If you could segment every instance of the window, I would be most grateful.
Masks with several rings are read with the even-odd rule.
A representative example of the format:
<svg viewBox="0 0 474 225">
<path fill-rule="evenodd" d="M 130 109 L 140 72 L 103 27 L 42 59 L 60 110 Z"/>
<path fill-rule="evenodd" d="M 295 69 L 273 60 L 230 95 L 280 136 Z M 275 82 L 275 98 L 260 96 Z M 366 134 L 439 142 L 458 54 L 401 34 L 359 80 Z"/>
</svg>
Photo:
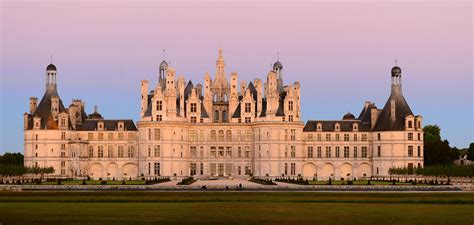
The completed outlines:
<svg viewBox="0 0 474 225">
<path fill-rule="evenodd" d="M 190 130 L 189 135 L 190 142 L 191 141 L 197 141 L 198 137 L 196 136 L 198 135 L 196 130 Z"/>
<path fill-rule="evenodd" d="M 61 144 L 61 149 L 64 150 L 66 149 L 66 145 L 65 144 Z"/>
<path fill-rule="evenodd" d="M 408 146 L 408 157 L 413 157 L 413 146 Z"/>
<path fill-rule="evenodd" d="M 103 146 L 98 146 L 98 158 L 103 158 L 104 153 L 103 155 L 104 152 L 103 149 Z"/>
<path fill-rule="evenodd" d="M 157 101 L 156 104 L 156 110 L 158 111 L 162 111 L 162 105 L 163 107 L 162 101 Z"/>
<path fill-rule="evenodd" d="M 293 122 L 293 115 L 289 115 L 288 120 L 289 122 Z"/>
<path fill-rule="evenodd" d="M 251 111 L 251 103 L 245 103 L 245 113 L 250 113 Z"/>
<path fill-rule="evenodd" d="M 114 134 L 112 133 L 108 133 L 108 140 L 113 140 L 114 138 Z"/>
<path fill-rule="evenodd" d="M 193 123 L 197 123 L 197 118 L 195 116 L 191 116 L 190 120 L 192 124 Z"/>
<path fill-rule="evenodd" d="M 224 156 L 228 157 L 232 157 L 232 148 L 231 147 L 227 147 L 226 150 L 226 155 Z"/>
<path fill-rule="evenodd" d="M 63 127 L 65 126 L 66 122 L 65 118 L 61 118 L 60 122 L 60 126 Z"/>
<path fill-rule="evenodd" d="M 368 140 L 367 135 L 368 134 L 362 134 L 362 141 L 367 141 Z"/>
<path fill-rule="evenodd" d="M 196 146 L 191 146 L 190 149 L 190 157 L 196 158 L 197 154 L 197 150 Z"/>
<path fill-rule="evenodd" d="M 331 134 L 326 134 L 326 141 L 331 141 Z"/>
<path fill-rule="evenodd" d="M 245 149 L 245 156 L 246 158 L 250 158 L 250 153 L 251 155 L 249 147 L 250 146 L 246 146 Z"/>
<path fill-rule="evenodd" d="M 124 138 L 124 134 L 122 133 L 118 133 L 118 140 L 123 140 Z"/>
<path fill-rule="evenodd" d="M 103 133 L 99 133 L 98 136 L 98 140 L 103 140 L 104 138 L 104 134 Z"/>
<path fill-rule="evenodd" d="M 308 158 L 313 158 L 313 146 L 308 146 L 308 150 L 307 155 Z"/>
<path fill-rule="evenodd" d="M 349 141 L 349 134 L 344 134 L 344 141 L 347 141 L 345 142 Z"/>
<path fill-rule="evenodd" d="M 381 134 L 379 133 L 377 133 L 377 140 L 380 141 L 381 139 Z"/>
<path fill-rule="evenodd" d="M 65 169 L 61 169 L 61 175 L 65 175 Z"/>
<path fill-rule="evenodd" d="M 353 157 L 356 158 L 358 157 L 358 150 L 357 146 L 354 146 L 353 153 Z"/>
<path fill-rule="evenodd" d="M 65 161 L 61 161 L 61 167 L 65 167 L 65 163 L 66 165 Z"/>
<path fill-rule="evenodd" d="M 367 158 L 368 156 L 367 151 L 367 147 L 366 146 L 362 146 L 361 151 L 361 157 L 363 158 Z"/>
<path fill-rule="evenodd" d="M 313 134 L 308 134 L 307 136 L 307 140 L 312 141 L 313 139 Z"/>
<path fill-rule="evenodd" d="M 322 141 L 322 135 L 321 134 L 317 134 L 317 141 Z"/>
<path fill-rule="evenodd" d="M 289 107 L 288 108 L 289 111 L 293 111 L 293 101 L 289 101 L 288 104 Z"/>
<path fill-rule="evenodd" d="M 217 123 L 219 122 L 219 111 L 216 110 L 214 113 L 214 122 Z"/>
<path fill-rule="evenodd" d="M 154 157 L 160 157 L 160 145 L 155 145 L 154 148 Z"/>
<path fill-rule="evenodd" d="M 317 158 L 321 158 L 322 156 L 322 151 L 321 146 L 317 146 Z"/>
<path fill-rule="evenodd" d="M 251 117 L 245 117 L 245 123 L 251 123 Z"/>
<path fill-rule="evenodd" d="M 295 129 L 291 129 L 291 136 L 290 137 L 292 141 L 295 141 L 296 139 L 296 130 Z"/>
<path fill-rule="evenodd" d="M 228 122 L 228 114 L 226 110 L 225 109 L 222 113 L 222 122 Z"/>
<path fill-rule="evenodd" d="M 88 140 L 93 140 L 93 133 L 88 133 Z"/>
<path fill-rule="evenodd" d="M 119 158 L 123 158 L 124 156 L 124 151 L 123 146 L 118 146 L 118 156 Z"/>
<path fill-rule="evenodd" d="M 380 157 L 381 157 L 381 146 L 377 146 L 377 156 Z"/>
<path fill-rule="evenodd" d="M 408 126 L 409 128 L 413 128 L 413 122 L 412 121 L 408 121 Z"/>
<path fill-rule="evenodd" d="M 408 140 L 413 140 L 413 133 L 408 133 Z"/>
<path fill-rule="evenodd" d="M 160 140 L 161 138 L 161 134 L 160 129 L 154 129 L 154 140 Z"/>
<path fill-rule="evenodd" d="M 65 140 L 66 138 L 66 133 L 65 132 L 61 132 L 61 140 Z"/>
<path fill-rule="evenodd" d="M 214 130 L 213 129 L 210 133 L 210 137 L 211 141 L 217 141 L 217 132 Z"/>
<path fill-rule="evenodd" d="M 108 146 L 108 150 L 107 155 L 109 158 L 113 158 L 114 156 L 113 146 Z"/>
<path fill-rule="evenodd" d="M 291 175 L 295 175 L 296 173 L 296 163 L 291 163 L 291 167 L 290 172 Z"/>
<path fill-rule="evenodd" d="M 64 157 L 62 158 L 66 157 L 66 153 L 65 152 L 61 152 L 61 157 Z"/>
<path fill-rule="evenodd" d="M 349 158 L 349 146 L 344 146 L 344 158 Z"/>
<path fill-rule="evenodd" d="M 224 131 L 223 130 L 219 130 L 218 133 L 218 141 L 222 141 L 220 142 L 224 141 Z"/>
<path fill-rule="evenodd" d="M 204 173 L 204 164 L 202 163 L 200 163 L 200 175 L 203 175 Z M 240 174 L 240 170 L 239 168 L 239 172 Z"/>
<path fill-rule="evenodd" d="M 335 136 L 335 141 L 340 141 L 340 136 L 341 135 L 337 134 Z"/>
<path fill-rule="evenodd" d="M 199 132 L 199 139 L 200 141 L 204 141 L 205 137 L 204 136 L 204 132 L 205 131 L 201 130 Z"/>
<path fill-rule="evenodd" d="M 288 163 L 285 163 L 284 166 L 284 175 L 288 175 Z"/>
<path fill-rule="evenodd" d="M 160 163 L 159 162 L 155 162 L 154 165 L 154 174 L 159 176 L 160 174 Z"/>
<path fill-rule="evenodd" d="M 134 150 L 133 146 L 128 146 L 127 156 L 130 158 L 130 157 L 134 157 Z"/>
<path fill-rule="evenodd" d="M 190 163 L 190 175 L 192 176 L 196 175 L 196 163 Z"/>
<path fill-rule="evenodd" d="M 162 115 L 156 115 L 156 121 L 161 122 L 162 120 Z"/>
<path fill-rule="evenodd" d="M 326 158 L 331 158 L 331 146 L 326 146 Z"/>
<path fill-rule="evenodd" d="M 190 106 L 190 112 L 192 113 L 196 113 L 197 111 L 197 103 L 191 103 Z"/>
<path fill-rule="evenodd" d="M 417 136 L 418 140 L 421 140 L 421 133 L 419 133 L 417 134 L 418 138 Z"/>
<path fill-rule="evenodd" d="M 291 156 L 290 154 L 291 158 L 296 158 L 296 150 L 295 146 L 292 145 L 291 148 Z"/>
<path fill-rule="evenodd" d="M 338 158 L 340 157 L 340 146 L 336 146 L 335 149 L 335 157 Z"/>
<path fill-rule="evenodd" d="M 417 146 L 417 156 L 420 157 L 421 157 L 421 146 Z"/>
<path fill-rule="evenodd" d="M 224 147 L 219 147 L 218 150 L 218 156 L 220 157 L 224 157 Z"/>
<path fill-rule="evenodd" d="M 241 146 L 238 146 L 238 158 L 241 158 L 242 157 Z"/>
<path fill-rule="evenodd" d="M 246 137 L 246 141 L 252 141 L 252 134 L 250 130 L 246 130 L 245 133 Z"/>
<path fill-rule="evenodd" d="M 226 141 L 232 141 L 232 132 L 229 130 L 227 130 L 226 133 Z"/>
<path fill-rule="evenodd" d="M 133 141 L 131 140 L 135 140 L 135 137 L 133 133 L 128 133 L 128 140 Z"/>
<path fill-rule="evenodd" d="M 94 157 L 94 153 L 93 146 L 89 146 L 88 153 L 88 157 L 90 158 Z"/>
<path fill-rule="evenodd" d="M 210 157 L 214 157 L 215 159 L 216 155 L 216 147 L 211 147 L 210 150 Z"/>
<path fill-rule="evenodd" d="M 354 134 L 354 141 L 358 141 L 358 135 L 356 134 Z"/>
</svg>

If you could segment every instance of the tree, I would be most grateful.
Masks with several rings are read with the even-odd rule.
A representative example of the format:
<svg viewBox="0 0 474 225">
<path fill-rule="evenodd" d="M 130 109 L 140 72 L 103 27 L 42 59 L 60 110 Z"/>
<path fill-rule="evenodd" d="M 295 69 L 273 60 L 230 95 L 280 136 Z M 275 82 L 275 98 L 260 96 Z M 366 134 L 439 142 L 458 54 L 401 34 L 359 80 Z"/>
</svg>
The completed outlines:
<svg viewBox="0 0 474 225">
<path fill-rule="evenodd" d="M 449 165 L 453 163 L 453 161 L 459 158 L 459 151 L 455 148 L 450 148 L 448 140 L 442 140 L 440 133 L 441 130 L 439 126 L 435 125 L 428 125 L 423 128 L 424 134 L 424 166 L 437 165 Z"/>
<path fill-rule="evenodd" d="M 474 142 L 472 143 L 471 143 L 467 152 L 467 158 L 470 160 L 474 160 Z"/>
<path fill-rule="evenodd" d="M 2 156 L 0 156 L 0 165 L 23 165 L 24 161 L 24 157 L 23 154 L 19 153 L 6 153 Z"/>
</svg>

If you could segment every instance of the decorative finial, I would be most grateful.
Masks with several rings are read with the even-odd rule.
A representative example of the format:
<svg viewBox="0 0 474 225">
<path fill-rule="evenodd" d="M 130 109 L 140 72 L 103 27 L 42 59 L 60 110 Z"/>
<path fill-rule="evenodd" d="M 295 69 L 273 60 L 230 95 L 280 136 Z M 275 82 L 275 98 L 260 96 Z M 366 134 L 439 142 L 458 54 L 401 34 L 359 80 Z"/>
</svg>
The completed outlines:
<svg viewBox="0 0 474 225">
<path fill-rule="evenodd" d="M 163 60 L 166 60 L 166 55 L 165 54 L 166 52 L 165 51 L 167 50 L 163 49 Z"/>
<path fill-rule="evenodd" d="M 395 66 L 397 66 L 397 59 L 395 59 Z"/>
<path fill-rule="evenodd" d="M 50 64 L 52 64 L 52 61 L 53 55 L 50 55 Z"/>
<path fill-rule="evenodd" d="M 94 113 L 97 113 L 97 105 L 95 105 L 94 108 Z"/>
<path fill-rule="evenodd" d="M 277 52 L 277 61 L 279 61 L 279 52 Z"/>
</svg>

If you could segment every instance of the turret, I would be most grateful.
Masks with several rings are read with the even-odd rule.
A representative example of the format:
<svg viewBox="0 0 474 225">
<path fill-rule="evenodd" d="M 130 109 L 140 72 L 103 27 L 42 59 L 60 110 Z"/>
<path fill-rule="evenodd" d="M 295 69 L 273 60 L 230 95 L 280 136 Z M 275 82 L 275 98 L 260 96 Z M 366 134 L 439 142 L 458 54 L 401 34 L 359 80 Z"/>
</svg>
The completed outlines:
<svg viewBox="0 0 474 225">
<path fill-rule="evenodd" d="M 55 65 L 51 63 L 51 64 L 48 65 L 46 69 L 46 91 L 51 90 L 57 91 L 56 90 L 56 86 L 57 88 L 56 81 L 57 69 Z"/>
<path fill-rule="evenodd" d="M 142 80 L 141 83 L 141 117 L 143 117 L 148 107 L 148 81 L 146 80 Z"/>
</svg>

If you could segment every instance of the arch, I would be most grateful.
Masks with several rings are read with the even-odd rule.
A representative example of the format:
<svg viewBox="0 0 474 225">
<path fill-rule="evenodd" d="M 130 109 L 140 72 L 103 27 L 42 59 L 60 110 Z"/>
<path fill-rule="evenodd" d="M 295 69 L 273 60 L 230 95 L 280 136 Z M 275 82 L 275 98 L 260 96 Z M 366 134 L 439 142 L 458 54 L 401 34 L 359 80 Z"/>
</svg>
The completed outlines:
<svg viewBox="0 0 474 225">
<path fill-rule="evenodd" d="M 312 163 L 308 163 L 303 166 L 303 177 L 310 178 L 312 178 L 316 176 L 317 171 L 316 166 Z"/>
<path fill-rule="evenodd" d="M 216 94 L 218 93 L 214 94 L 213 99 L 214 102 L 218 102 L 218 94 Z"/>
<path fill-rule="evenodd" d="M 226 141 L 232 141 L 232 131 L 231 130 L 227 130 L 226 133 Z"/>
<path fill-rule="evenodd" d="M 340 178 L 344 178 L 345 180 L 349 179 L 354 176 L 353 172 L 353 168 L 351 164 L 349 163 L 345 163 L 341 165 L 340 170 Z"/>
<path fill-rule="evenodd" d="M 321 168 L 318 173 L 318 177 L 320 177 L 324 180 L 328 180 L 330 177 L 334 177 L 335 170 L 333 165 L 329 163 L 325 163 Z"/>
<path fill-rule="evenodd" d="M 136 165 L 132 163 L 125 163 L 122 168 L 123 178 L 126 179 L 130 178 L 134 179 L 134 178 L 138 177 L 138 170 Z"/>
<path fill-rule="evenodd" d="M 118 179 L 119 175 L 118 177 L 118 167 L 116 163 L 112 163 L 108 164 L 106 168 L 107 168 L 107 179 L 114 179 L 112 178 Z"/>
<path fill-rule="evenodd" d="M 228 97 L 226 93 L 225 93 L 223 97 L 224 101 L 224 102 L 228 102 Z"/>
<path fill-rule="evenodd" d="M 223 130 L 219 130 L 218 133 L 218 141 L 224 141 L 224 131 Z"/>
<path fill-rule="evenodd" d="M 210 135 L 211 142 L 212 141 L 217 141 L 217 134 L 215 130 L 211 130 Z"/>
<path fill-rule="evenodd" d="M 358 171 L 357 175 L 359 179 L 360 178 L 368 177 L 372 176 L 371 168 L 369 164 L 367 163 L 361 163 L 358 168 Z"/>
<path fill-rule="evenodd" d="M 89 175 L 92 179 L 96 179 L 103 178 L 103 168 L 102 164 L 97 163 L 93 163 L 89 168 Z"/>
</svg>

